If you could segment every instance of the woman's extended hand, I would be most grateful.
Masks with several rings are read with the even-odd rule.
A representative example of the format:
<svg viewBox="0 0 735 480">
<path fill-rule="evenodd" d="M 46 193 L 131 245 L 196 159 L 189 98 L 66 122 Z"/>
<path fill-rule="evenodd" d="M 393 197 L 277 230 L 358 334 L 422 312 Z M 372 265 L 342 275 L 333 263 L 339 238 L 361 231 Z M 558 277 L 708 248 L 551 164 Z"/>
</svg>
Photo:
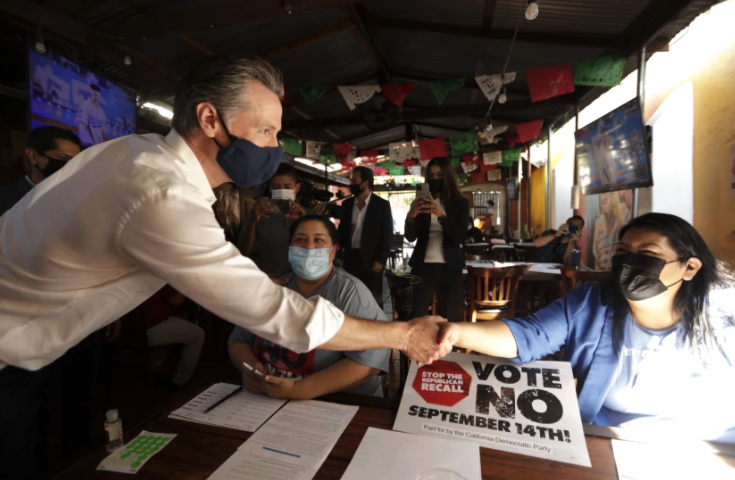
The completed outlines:
<svg viewBox="0 0 735 480">
<path fill-rule="evenodd" d="M 430 213 L 440 218 L 446 217 L 446 213 L 440 202 L 436 199 L 432 198 L 430 199 L 426 199 L 425 209 L 427 213 Z"/>
</svg>

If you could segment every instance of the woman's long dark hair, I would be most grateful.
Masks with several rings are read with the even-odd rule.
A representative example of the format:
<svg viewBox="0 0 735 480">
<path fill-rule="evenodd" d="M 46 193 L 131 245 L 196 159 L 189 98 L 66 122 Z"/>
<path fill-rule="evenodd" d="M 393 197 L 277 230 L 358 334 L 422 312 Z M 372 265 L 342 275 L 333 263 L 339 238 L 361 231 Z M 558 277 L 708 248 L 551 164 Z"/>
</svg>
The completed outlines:
<svg viewBox="0 0 735 480">
<path fill-rule="evenodd" d="M 633 219 L 619 231 L 619 240 L 631 229 L 653 230 L 665 236 L 676 253 L 680 262 L 686 262 L 689 258 L 696 257 L 702 262 L 702 267 L 690 281 L 683 282 L 674 300 L 673 312 L 682 320 L 680 336 L 691 350 L 699 350 L 702 346 L 706 349 L 719 344 L 715 334 L 716 327 L 710 319 L 709 297 L 710 291 L 735 286 L 735 278 L 732 272 L 726 268 L 725 264 L 715 258 L 698 232 L 686 221 L 674 215 L 659 213 L 649 213 Z M 620 347 L 624 340 L 625 324 L 631 309 L 612 278 L 606 292 L 611 301 L 615 328 L 613 341 Z"/>
<path fill-rule="evenodd" d="M 427 180 L 429 171 L 432 166 L 440 166 L 444 180 L 444 186 L 440 196 L 444 205 L 448 205 L 450 201 L 459 199 L 463 197 L 459 187 L 454 167 L 453 167 L 448 159 L 444 157 L 435 157 L 427 164 L 426 171 Z"/>
</svg>

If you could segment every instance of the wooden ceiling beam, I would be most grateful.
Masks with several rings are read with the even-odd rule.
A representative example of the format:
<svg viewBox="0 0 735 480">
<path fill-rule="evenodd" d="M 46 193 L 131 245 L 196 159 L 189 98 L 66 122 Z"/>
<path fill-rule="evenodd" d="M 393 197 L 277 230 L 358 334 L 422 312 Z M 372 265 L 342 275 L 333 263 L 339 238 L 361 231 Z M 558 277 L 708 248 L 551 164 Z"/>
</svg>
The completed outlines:
<svg viewBox="0 0 735 480">
<path fill-rule="evenodd" d="M 174 91 L 179 78 L 161 67 L 155 68 L 148 68 L 144 65 L 155 65 L 154 61 L 142 54 L 126 47 L 125 51 L 118 50 L 122 44 L 116 44 L 105 38 L 100 38 L 90 33 L 88 28 L 64 13 L 55 12 L 26 0 L 8 0 L 0 2 L 0 11 L 8 14 L 22 21 L 30 33 L 34 33 L 35 29 L 39 27 L 75 45 L 82 54 L 97 58 L 138 78 L 154 85 L 163 90 Z M 128 65 L 124 65 L 124 52 L 140 60 Z"/>
<path fill-rule="evenodd" d="M 692 2 L 692 0 L 655 0 L 649 4 L 620 36 L 618 42 L 627 49 L 629 53 L 636 52 L 653 40 L 666 25 L 682 13 Z"/>
<path fill-rule="evenodd" d="M 233 0 L 228 2 L 211 5 L 204 5 L 190 8 L 169 14 L 148 14 L 109 23 L 98 27 L 104 32 L 125 38 L 132 38 L 193 32 L 212 28 L 242 24 L 256 20 L 285 15 L 302 11 L 314 10 L 358 2 L 363 0 L 301 0 L 297 2 L 290 0 L 263 0 L 251 1 Z"/>
<path fill-rule="evenodd" d="M 420 108 L 416 110 L 406 110 L 402 112 L 402 122 L 413 122 L 427 119 L 453 117 L 483 117 L 489 107 L 489 103 L 446 107 L 435 109 L 427 109 L 423 107 L 417 107 L 410 104 L 403 104 L 408 109 Z M 573 99 L 563 97 L 559 97 L 540 103 L 534 103 L 526 100 L 510 101 L 502 105 L 498 105 L 497 111 L 500 114 L 493 114 L 493 120 L 513 122 L 503 113 L 519 113 L 540 108 L 551 108 L 563 106 L 567 107 L 573 104 Z M 291 130 L 306 129 L 322 129 L 339 126 L 364 125 L 363 119 L 358 115 L 346 116 L 295 122 L 285 122 L 282 128 Z"/>
<path fill-rule="evenodd" d="M 491 40 L 511 40 L 513 36 L 513 30 L 502 30 L 479 27 L 446 24 L 405 20 L 401 19 L 368 15 L 362 19 L 364 24 L 369 27 L 433 33 L 440 33 L 454 35 L 485 38 Z M 521 30 L 517 36 L 517 42 L 527 42 L 553 44 L 571 45 L 611 49 L 619 49 L 623 47 L 617 38 L 612 39 L 601 37 L 587 37 L 541 32 L 525 32 Z"/>
<path fill-rule="evenodd" d="M 348 19 L 336 24 L 290 42 L 285 43 L 261 53 L 260 56 L 267 59 L 286 53 L 305 46 L 315 42 L 332 36 L 350 29 L 354 29 L 354 25 L 352 21 Z"/>
</svg>

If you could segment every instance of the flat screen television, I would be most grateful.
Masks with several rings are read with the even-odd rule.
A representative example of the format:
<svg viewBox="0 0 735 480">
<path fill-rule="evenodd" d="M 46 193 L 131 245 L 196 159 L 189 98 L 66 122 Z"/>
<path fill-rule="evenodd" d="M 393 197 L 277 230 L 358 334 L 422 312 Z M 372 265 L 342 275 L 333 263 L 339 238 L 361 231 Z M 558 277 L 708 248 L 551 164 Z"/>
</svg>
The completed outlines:
<svg viewBox="0 0 735 480">
<path fill-rule="evenodd" d="M 577 162 L 579 181 L 583 194 L 587 195 L 652 186 L 653 182 L 650 163 L 650 155 L 645 127 L 643 123 L 639 99 L 635 98 L 575 132 L 575 161 Z"/>
<path fill-rule="evenodd" d="M 53 125 L 73 131 L 79 136 L 85 148 L 107 140 L 135 133 L 136 109 L 136 94 L 132 91 L 117 85 L 97 75 L 61 56 L 50 51 L 40 54 L 31 45 L 28 50 L 30 123 L 31 129 L 43 125 Z"/>
</svg>

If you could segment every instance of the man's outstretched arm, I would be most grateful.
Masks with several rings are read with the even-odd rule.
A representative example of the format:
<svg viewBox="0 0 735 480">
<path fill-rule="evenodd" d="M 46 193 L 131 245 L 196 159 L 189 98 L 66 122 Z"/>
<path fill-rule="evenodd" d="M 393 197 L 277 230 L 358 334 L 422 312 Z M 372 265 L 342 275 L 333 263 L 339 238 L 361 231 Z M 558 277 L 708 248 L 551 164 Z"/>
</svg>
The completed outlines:
<svg viewBox="0 0 735 480">
<path fill-rule="evenodd" d="M 393 348 L 401 350 L 410 358 L 424 364 L 429 364 L 451 352 L 451 345 L 442 345 L 438 343 L 439 323 L 447 320 L 436 316 L 428 316 L 415 319 L 408 322 L 385 322 L 370 320 L 364 320 L 345 315 L 345 320 L 338 332 L 328 341 L 318 348 L 329 350 L 338 350 L 343 351 Z"/>
</svg>

